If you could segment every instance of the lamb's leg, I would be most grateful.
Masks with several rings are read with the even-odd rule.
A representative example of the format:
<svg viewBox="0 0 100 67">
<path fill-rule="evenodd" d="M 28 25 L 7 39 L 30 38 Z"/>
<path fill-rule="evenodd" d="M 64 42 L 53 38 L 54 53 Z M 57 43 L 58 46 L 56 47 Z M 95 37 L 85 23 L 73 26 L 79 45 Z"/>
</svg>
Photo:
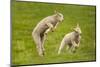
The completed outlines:
<svg viewBox="0 0 100 67">
<path fill-rule="evenodd" d="M 80 44 L 80 38 L 76 47 L 78 48 Z"/>
<path fill-rule="evenodd" d="M 50 31 L 53 31 L 53 25 L 51 23 L 47 23 L 47 26 L 50 27 L 46 30 L 44 34 L 46 34 Z"/>
<path fill-rule="evenodd" d="M 77 46 L 76 44 L 76 48 L 78 48 L 80 44 L 81 35 L 80 37 L 79 35 Z"/>
<path fill-rule="evenodd" d="M 33 37 L 35 44 L 36 42 L 36 47 L 39 55 L 42 56 L 43 56 L 43 54 L 42 43 L 40 35 L 35 34 L 31 36 Z"/>
<path fill-rule="evenodd" d="M 64 48 L 65 43 L 66 42 L 62 41 L 58 51 L 58 54 L 60 54 L 62 49 Z"/>
<path fill-rule="evenodd" d="M 70 54 L 71 52 L 72 44 L 67 44 L 66 49 Z"/>
<path fill-rule="evenodd" d="M 72 41 L 72 43 L 71 52 L 75 52 L 76 50 L 76 46 L 78 45 L 74 42 L 76 41 Z"/>
<path fill-rule="evenodd" d="M 52 32 L 54 32 L 57 27 L 59 23 L 58 21 L 54 27 L 53 29 L 52 27 Z"/>
<path fill-rule="evenodd" d="M 69 50 L 69 46 L 66 46 L 66 50 Z"/>
<path fill-rule="evenodd" d="M 52 29 L 51 28 L 47 29 L 44 33 L 44 35 L 48 35 L 46 34 Z"/>
<path fill-rule="evenodd" d="M 48 35 L 43 34 L 42 38 L 41 36 L 42 43 L 42 47 L 43 51 L 45 51 L 44 44 L 45 39 L 46 41 L 46 36 Z"/>
</svg>

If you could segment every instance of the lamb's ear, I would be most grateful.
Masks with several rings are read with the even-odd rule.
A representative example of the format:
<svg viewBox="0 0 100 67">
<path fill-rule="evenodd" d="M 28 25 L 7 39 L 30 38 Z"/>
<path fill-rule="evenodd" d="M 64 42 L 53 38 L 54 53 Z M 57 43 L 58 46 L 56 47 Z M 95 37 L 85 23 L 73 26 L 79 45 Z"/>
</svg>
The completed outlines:
<svg viewBox="0 0 100 67">
<path fill-rule="evenodd" d="M 77 23 L 77 27 L 79 27 L 79 23 Z"/>
<path fill-rule="evenodd" d="M 76 30 L 74 26 L 73 28 L 70 29 L 73 31 L 75 31 Z"/>
<path fill-rule="evenodd" d="M 56 14 L 58 14 L 58 11 L 56 10 L 53 12 Z"/>
<path fill-rule="evenodd" d="M 76 28 L 73 28 L 74 31 L 76 31 Z"/>
<path fill-rule="evenodd" d="M 77 32 L 77 27 L 75 27 L 74 26 L 73 31 Z"/>
</svg>

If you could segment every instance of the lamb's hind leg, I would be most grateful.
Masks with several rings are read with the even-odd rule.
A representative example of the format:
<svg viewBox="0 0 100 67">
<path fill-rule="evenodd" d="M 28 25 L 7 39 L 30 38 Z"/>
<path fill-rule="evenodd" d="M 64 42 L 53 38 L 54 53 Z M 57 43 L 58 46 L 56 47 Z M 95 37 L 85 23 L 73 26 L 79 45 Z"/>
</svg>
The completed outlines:
<svg viewBox="0 0 100 67">
<path fill-rule="evenodd" d="M 46 34 L 43 34 L 41 37 L 42 44 L 43 54 L 45 52 L 44 43 L 46 39 Z"/>
<path fill-rule="evenodd" d="M 68 52 L 72 52 L 71 51 L 72 44 L 68 44 L 66 45 L 66 49 Z"/>
<path fill-rule="evenodd" d="M 36 42 L 36 47 L 39 55 L 42 56 L 43 56 L 43 52 L 41 39 L 40 35 L 34 34 L 33 37 L 35 44 Z"/>
<path fill-rule="evenodd" d="M 66 42 L 62 41 L 58 51 L 58 54 L 60 54 L 62 49 L 64 48 L 65 43 Z"/>
</svg>

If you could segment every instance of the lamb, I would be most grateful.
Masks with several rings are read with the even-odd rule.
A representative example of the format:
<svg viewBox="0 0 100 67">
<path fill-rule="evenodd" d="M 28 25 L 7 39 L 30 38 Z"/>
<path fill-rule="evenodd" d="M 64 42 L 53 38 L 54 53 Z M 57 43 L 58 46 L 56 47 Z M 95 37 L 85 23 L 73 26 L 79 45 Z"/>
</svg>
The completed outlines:
<svg viewBox="0 0 100 67">
<path fill-rule="evenodd" d="M 52 31 L 53 32 L 56 28 L 60 21 L 61 23 L 62 21 L 64 18 L 63 19 L 63 14 L 62 14 L 58 12 L 56 10 L 54 14 L 43 19 L 37 24 L 32 33 L 32 36 L 36 45 L 37 51 L 39 55 L 39 56 L 43 56 L 44 54 L 45 49 L 44 48 L 44 41 L 46 40 L 47 34 L 48 32 Z"/>
<path fill-rule="evenodd" d="M 60 54 L 62 49 L 63 49 L 66 44 L 68 48 L 71 52 L 75 52 L 75 51 L 79 46 L 81 38 L 81 34 L 82 34 L 81 30 L 79 26 L 79 24 L 77 24 L 77 26 L 73 29 L 74 31 L 70 33 L 66 34 L 61 42 L 61 44 L 58 51 L 58 56 Z"/>
</svg>

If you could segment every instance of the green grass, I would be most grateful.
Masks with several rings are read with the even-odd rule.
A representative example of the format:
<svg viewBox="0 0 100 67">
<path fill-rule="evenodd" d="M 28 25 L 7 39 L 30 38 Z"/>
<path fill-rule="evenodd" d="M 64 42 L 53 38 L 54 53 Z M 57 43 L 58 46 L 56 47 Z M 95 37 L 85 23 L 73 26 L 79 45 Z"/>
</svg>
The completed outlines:
<svg viewBox="0 0 100 67">
<path fill-rule="evenodd" d="M 96 13 L 96 7 L 94 6 L 84 6 L 76 5 L 58 4 L 41 3 L 25 2 L 18 2 L 12 1 L 12 7 L 11 5 L 12 11 L 11 9 L 12 13 L 12 64 L 18 65 L 27 64 L 37 64 L 54 63 L 67 62 L 84 61 L 92 61 L 96 60 L 95 51 L 96 50 L 95 43 L 95 33 L 96 35 L 95 28 L 96 28 L 95 25 L 96 21 L 95 17 Z M 46 55 L 42 58 L 38 56 L 36 49 L 36 46 L 33 40 L 31 34 L 34 28 L 38 23 L 40 20 L 49 15 L 52 15 L 55 9 L 56 9 L 64 15 L 64 21 L 58 25 L 57 30 L 56 28 L 55 32 L 50 32 L 47 37 L 47 40 L 45 42 Z M 68 53 L 65 49 L 62 51 L 61 55 L 57 55 L 57 51 L 60 45 L 60 43 L 65 34 L 66 34 L 72 31 L 72 28 L 78 23 L 79 23 L 82 31 L 82 38 L 79 49 L 78 49 L 76 53 L 72 54 Z"/>
</svg>

